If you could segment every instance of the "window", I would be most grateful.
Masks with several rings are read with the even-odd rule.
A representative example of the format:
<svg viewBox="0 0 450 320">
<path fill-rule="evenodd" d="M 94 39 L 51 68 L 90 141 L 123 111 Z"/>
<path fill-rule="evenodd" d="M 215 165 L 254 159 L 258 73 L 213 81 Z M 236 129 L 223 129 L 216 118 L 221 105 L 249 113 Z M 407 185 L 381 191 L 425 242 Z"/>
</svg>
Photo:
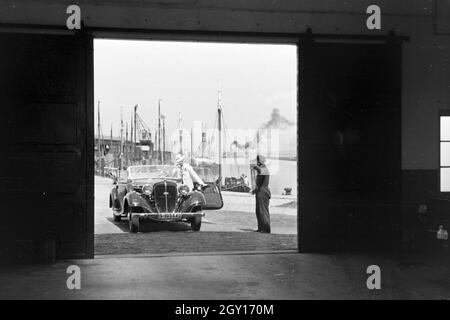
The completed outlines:
<svg viewBox="0 0 450 320">
<path fill-rule="evenodd" d="M 450 192 L 450 116 L 441 116 L 440 119 L 440 192 Z"/>
</svg>

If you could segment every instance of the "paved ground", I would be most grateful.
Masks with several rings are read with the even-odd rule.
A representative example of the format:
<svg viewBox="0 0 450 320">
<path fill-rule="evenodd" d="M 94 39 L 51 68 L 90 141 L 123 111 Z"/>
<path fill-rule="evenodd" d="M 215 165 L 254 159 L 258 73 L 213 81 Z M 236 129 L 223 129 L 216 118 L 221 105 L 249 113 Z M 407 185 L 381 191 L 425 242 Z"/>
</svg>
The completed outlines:
<svg viewBox="0 0 450 320">
<path fill-rule="evenodd" d="M 254 211 L 254 195 L 229 192 L 223 193 L 224 207 L 220 210 L 206 211 L 206 216 L 202 222 L 202 230 L 197 233 L 192 232 L 189 225 L 181 223 L 151 223 L 144 225 L 143 232 L 138 234 L 129 234 L 127 220 L 117 223 L 113 221 L 111 210 L 108 206 L 108 198 L 112 183 L 110 179 L 106 178 L 96 177 L 95 184 L 95 230 L 96 254 L 160 253 L 165 252 L 186 252 L 272 250 L 296 249 L 297 245 L 297 219 L 296 198 L 291 196 L 274 196 L 271 200 L 271 218 L 272 234 L 263 234 L 251 232 L 256 228 L 256 219 Z"/>
<path fill-rule="evenodd" d="M 425 263 L 417 258 L 387 257 L 372 255 L 320 255 L 279 252 L 260 253 L 214 253 L 190 255 L 161 255 L 101 256 L 91 260 L 62 261 L 50 266 L 16 266 L 8 268 L 0 267 L 0 299 L 198 299 L 407 299 L 450 299 L 450 273 L 448 265 Z M 379 265 L 381 269 L 381 290 L 368 290 L 366 284 L 367 276 L 366 267 L 373 264 Z M 68 266 L 76 264 L 81 268 L 81 290 L 68 290 L 66 284 L 68 275 L 66 271 Z"/>
</svg>

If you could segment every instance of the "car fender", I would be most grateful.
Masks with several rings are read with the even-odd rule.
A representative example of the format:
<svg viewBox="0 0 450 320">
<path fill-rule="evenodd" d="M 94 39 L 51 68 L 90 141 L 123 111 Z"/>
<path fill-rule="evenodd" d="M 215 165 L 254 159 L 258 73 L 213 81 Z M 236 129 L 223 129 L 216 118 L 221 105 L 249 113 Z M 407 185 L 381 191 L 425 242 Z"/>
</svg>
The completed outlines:
<svg viewBox="0 0 450 320">
<path fill-rule="evenodd" d="M 115 206 L 115 202 L 118 201 L 119 201 L 120 210 L 119 214 L 120 213 L 123 211 L 123 202 L 122 204 L 119 197 L 117 197 L 117 192 L 114 186 L 114 188 L 111 189 L 109 196 L 109 207 L 113 209 L 114 210 L 118 208 Z"/>
<path fill-rule="evenodd" d="M 204 196 L 201 192 L 197 191 L 191 191 L 182 202 L 179 211 L 182 212 L 191 212 L 196 208 L 201 208 L 206 204 L 206 200 Z"/>
<path fill-rule="evenodd" d="M 127 193 L 125 197 L 125 200 L 131 208 L 141 208 L 145 210 L 150 212 L 151 210 L 149 205 L 146 199 L 145 199 L 138 193 L 134 191 L 130 191 L 132 192 Z"/>
</svg>

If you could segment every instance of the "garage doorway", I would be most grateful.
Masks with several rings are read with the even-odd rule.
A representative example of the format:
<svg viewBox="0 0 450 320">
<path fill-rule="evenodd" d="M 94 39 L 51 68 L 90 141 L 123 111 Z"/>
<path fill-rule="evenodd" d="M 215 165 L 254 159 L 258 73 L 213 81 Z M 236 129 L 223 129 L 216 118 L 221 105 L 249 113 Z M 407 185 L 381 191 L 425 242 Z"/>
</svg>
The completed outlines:
<svg viewBox="0 0 450 320">
<path fill-rule="evenodd" d="M 401 233 L 401 140 L 401 41 L 395 37 L 377 38 L 375 42 L 369 37 L 360 43 L 353 43 L 356 37 L 347 37 L 347 41 L 329 41 L 323 38 L 305 35 L 291 42 L 298 44 L 298 105 L 298 154 L 305 156 L 298 158 L 299 192 L 301 199 L 298 203 L 299 249 L 302 253 L 349 248 L 348 243 L 358 244 L 362 249 L 389 247 L 397 247 Z M 94 119 L 97 115 L 94 101 L 105 99 L 93 97 L 93 38 L 87 34 L 66 35 L 30 34 L 22 33 L 1 33 L 0 41 L 6 49 L 1 52 L 2 70 L 0 81 L 6 89 L 1 91 L 2 112 L 8 116 L 2 117 L 2 131 L 1 178 L 9 183 L 3 185 L 2 196 L 18 200 L 7 203 L 6 211 L 14 211 L 17 201 L 25 206 L 38 209 L 24 211 L 22 215 L 7 215 L 3 224 L 1 255 L 3 261 L 36 261 L 43 257 L 47 239 L 58 242 L 58 258 L 92 258 L 94 254 L 94 178 L 95 130 Z M 229 103 L 229 88 L 221 83 L 224 111 Z M 101 126 L 102 143 L 108 140 L 108 124 Z M 101 114 L 109 112 L 105 102 L 100 104 Z M 122 107 L 130 108 L 142 102 L 133 102 Z M 215 96 L 211 112 L 213 114 L 218 101 Z M 106 199 L 96 198 L 104 204 L 109 202 L 107 194 Z M 209 244 L 203 238 L 193 243 Z M 154 98 L 146 105 L 156 107 Z M 212 90 L 217 94 L 219 85 L 215 84 Z M 240 34 L 233 34 L 234 39 L 240 39 Z M 246 76 L 239 70 L 239 77 Z M 201 230 L 196 236 L 205 235 Z"/>
<path fill-rule="evenodd" d="M 95 114 L 94 118 L 95 206 L 95 254 L 150 254 L 192 252 L 297 250 L 297 49 L 296 45 L 130 40 L 94 39 L 94 88 Z M 170 173 L 176 171 L 176 160 L 182 154 L 185 163 L 189 164 L 205 183 L 219 185 L 223 205 L 205 211 L 199 232 L 193 231 L 191 222 L 167 222 L 148 219 L 141 222 L 138 233 L 130 232 L 129 218 L 132 206 L 129 194 L 143 194 L 145 188 L 154 188 L 153 184 L 165 172 L 165 178 L 171 178 Z M 255 187 L 251 165 L 257 154 L 263 155 L 270 172 L 270 204 L 271 234 L 256 233 L 255 197 L 248 192 Z M 133 183 L 137 173 L 144 173 L 149 180 Z M 156 199 L 149 196 L 149 203 Z"/>
</svg>

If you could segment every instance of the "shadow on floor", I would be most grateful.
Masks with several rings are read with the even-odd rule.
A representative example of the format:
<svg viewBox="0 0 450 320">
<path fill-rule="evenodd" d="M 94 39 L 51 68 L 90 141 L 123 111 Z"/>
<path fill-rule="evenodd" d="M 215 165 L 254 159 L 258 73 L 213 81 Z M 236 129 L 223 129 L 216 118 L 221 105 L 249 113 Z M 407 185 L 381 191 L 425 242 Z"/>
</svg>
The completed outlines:
<svg viewBox="0 0 450 320">
<path fill-rule="evenodd" d="M 104 255 L 136 254 L 183 253 L 207 252 L 230 251 L 254 251 L 277 250 L 297 250 L 297 235 L 287 234 L 264 234 L 256 232 L 225 232 L 205 231 L 195 232 L 186 230 L 186 232 L 172 232 L 168 230 L 160 230 L 157 232 L 145 232 L 134 234 L 130 233 L 114 234 L 101 234 L 95 235 L 95 255 Z"/>
</svg>

